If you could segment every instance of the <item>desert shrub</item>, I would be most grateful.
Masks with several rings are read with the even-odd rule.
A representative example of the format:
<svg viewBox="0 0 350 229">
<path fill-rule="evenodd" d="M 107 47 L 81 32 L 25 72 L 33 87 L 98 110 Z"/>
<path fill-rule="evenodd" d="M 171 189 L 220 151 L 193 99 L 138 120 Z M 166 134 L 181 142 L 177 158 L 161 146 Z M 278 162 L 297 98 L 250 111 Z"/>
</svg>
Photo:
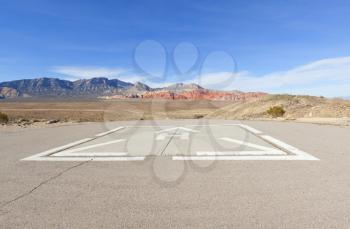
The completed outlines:
<svg viewBox="0 0 350 229">
<path fill-rule="evenodd" d="M 194 119 L 199 119 L 204 118 L 204 115 L 200 114 L 195 114 L 194 117 Z"/>
<path fill-rule="evenodd" d="M 282 106 L 272 106 L 274 107 L 270 107 L 267 111 L 268 114 L 274 118 L 281 117 L 285 114 L 286 111 L 284 110 Z"/>
<path fill-rule="evenodd" d="M 7 123 L 9 120 L 8 115 L 7 115 L 4 113 L 0 112 L 0 123 Z"/>
</svg>

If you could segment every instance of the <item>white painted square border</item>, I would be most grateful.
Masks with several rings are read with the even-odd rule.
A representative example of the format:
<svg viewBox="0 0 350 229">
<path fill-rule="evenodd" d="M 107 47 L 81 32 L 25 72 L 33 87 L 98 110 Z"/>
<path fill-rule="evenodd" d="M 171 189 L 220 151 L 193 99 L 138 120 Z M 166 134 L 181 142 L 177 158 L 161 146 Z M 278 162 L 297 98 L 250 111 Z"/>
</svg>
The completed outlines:
<svg viewBox="0 0 350 229">
<path fill-rule="evenodd" d="M 288 155 L 200 155 L 178 156 L 172 156 L 172 160 L 297 160 L 314 161 L 318 161 L 319 159 L 311 155 L 288 144 L 279 140 L 268 135 L 263 134 L 261 131 L 247 125 L 241 124 L 221 124 L 227 126 L 238 126 L 244 129 L 260 138 L 284 151 L 292 153 Z M 119 127 L 112 130 L 105 132 L 97 134 L 92 138 L 87 138 L 74 142 L 70 143 L 66 145 L 51 149 L 41 153 L 37 154 L 21 159 L 23 161 L 137 161 L 144 160 L 146 156 L 97 156 L 89 156 L 82 154 L 82 157 L 76 156 L 64 156 L 54 155 L 59 153 L 62 151 L 70 148 L 93 140 L 97 138 L 102 137 L 120 130 L 126 127 Z M 184 126 L 190 126 L 189 124 Z"/>
</svg>

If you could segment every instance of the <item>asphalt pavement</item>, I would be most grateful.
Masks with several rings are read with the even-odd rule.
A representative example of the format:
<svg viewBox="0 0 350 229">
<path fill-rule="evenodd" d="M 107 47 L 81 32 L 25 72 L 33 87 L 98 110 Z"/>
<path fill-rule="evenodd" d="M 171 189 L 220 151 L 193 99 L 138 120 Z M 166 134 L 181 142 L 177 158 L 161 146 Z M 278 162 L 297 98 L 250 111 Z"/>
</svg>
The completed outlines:
<svg viewBox="0 0 350 229">
<path fill-rule="evenodd" d="M 72 125 L 0 132 L 0 228 L 193 228 L 350 228 L 350 144 L 350 127 L 285 122 L 202 120 L 165 120 L 161 121 L 148 121 L 101 123 L 88 123 Z"/>
</svg>

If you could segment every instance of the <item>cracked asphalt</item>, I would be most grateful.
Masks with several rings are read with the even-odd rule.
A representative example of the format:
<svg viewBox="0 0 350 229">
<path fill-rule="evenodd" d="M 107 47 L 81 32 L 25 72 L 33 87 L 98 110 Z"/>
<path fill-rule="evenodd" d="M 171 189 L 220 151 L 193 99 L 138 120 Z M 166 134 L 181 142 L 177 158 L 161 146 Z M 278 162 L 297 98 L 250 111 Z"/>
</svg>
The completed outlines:
<svg viewBox="0 0 350 229">
<path fill-rule="evenodd" d="M 195 228 L 342 228 L 349 228 L 350 222 L 350 144 L 350 127 L 283 122 L 248 121 L 243 123 L 249 125 L 298 148 L 320 159 L 319 161 L 217 161 L 208 168 L 199 169 L 188 162 L 172 161 L 167 157 L 156 157 L 143 161 L 103 162 L 21 161 L 21 159 L 46 150 L 91 136 L 106 131 L 106 124 L 94 123 L 13 131 L 0 131 L 0 228 Z M 155 178 L 155 171 L 164 175 L 180 172 L 185 175 L 172 185 L 166 185 Z M 198 122 L 194 120 L 180 120 L 176 121 L 158 121 L 162 124 L 179 125 Z M 137 124 L 129 122 L 118 122 L 115 126 L 132 125 Z M 212 123 L 230 123 L 230 121 L 211 120 Z M 149 125 L 146 120 L 136 125 Z"/>
</svg>

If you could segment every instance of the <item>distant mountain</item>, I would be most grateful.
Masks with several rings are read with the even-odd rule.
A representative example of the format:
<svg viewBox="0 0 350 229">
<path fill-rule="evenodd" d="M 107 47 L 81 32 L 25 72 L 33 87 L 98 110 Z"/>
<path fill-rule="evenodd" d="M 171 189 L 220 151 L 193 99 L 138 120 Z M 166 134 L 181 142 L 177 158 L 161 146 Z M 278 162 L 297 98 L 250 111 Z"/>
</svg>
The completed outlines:
<svg viewBox="0 0 350 229">
<path fill-rule="evenodd" d="M 116 79 L 112 79 L 110 80 L 106 78 L 93 78 L 91 79 L 86 79 L 78 80 L 73 82 L 73 95 L 88 95 L 93 96 L 98 95 L 96 96 L 119 93 L 117 92 L 119 91 L 125 90 L 132 87 L 134 85 L 131 83 L 126 82 Z"/>
<path fill-rule="evenodd" d="M 106 78 L 99 78 L 85 79 L 74 81 L 63 80 L 55 78 L 39 78 L 35 79 L 27 79 L 4 82 L 0 83 L 0 88 L 10 88 L 15 90 L 18 92 L 18 96 L 36 96 L 34 97 L 48 96 L 98 96 L 118 93 L 118 90 L 125 90 L 134 86 L 133 84 L 116 79 L 110 80 Z"/>
<path fill-rule="evenodd" d="M 187 91 L 200 90 L 205 89 L 200 86 L 196 84 L 192 83 L 188 84 L 181 83 L 177 83 L 163 88 L 159 88 L 162 90 L 166 90 L 174 92 L 181 91 Z"/>
<path fill-rule="evenodd" d="M 17 90 L 18 94 L 18 96 L 24 96 L 28 95 L 32 96 L 49 95 L 61 95 L 67 93 L 73 89 L 73 83 L 69 81 L 57 79 L 55 78 L 40 78 L 36 79 L 28 79 L 18 80 L 0 83 L 0 87 L 3 88 L 3 87 L 10 88 Z"/>
<path fill-rule="evenodd" d="M 63 80 L 56 78 L 38 78 L 34 79 L 27 79 L 4 82 L 0 83 L 0 98 L 29 97 L 100 97 L 108 99 L 119 98 L 134 98 L 157 99 L 176 99 L 194 100 L 198 99 L 217 100 L 229 100 L 240 101 L 258 97 L 265 95 L 267 93 L 247 93 L 236 91 L 229 92 L 209 90 L 204 88 L 199 85 L 193 83 L 189 84 L 181 83 L 173 84 L 169 86 L 160 88 L 152 88 L 145 84 L 138 82 L 134 84 L 116 79 L 100 78 L 84 79 L 73 81 Z"/>
</svg>

